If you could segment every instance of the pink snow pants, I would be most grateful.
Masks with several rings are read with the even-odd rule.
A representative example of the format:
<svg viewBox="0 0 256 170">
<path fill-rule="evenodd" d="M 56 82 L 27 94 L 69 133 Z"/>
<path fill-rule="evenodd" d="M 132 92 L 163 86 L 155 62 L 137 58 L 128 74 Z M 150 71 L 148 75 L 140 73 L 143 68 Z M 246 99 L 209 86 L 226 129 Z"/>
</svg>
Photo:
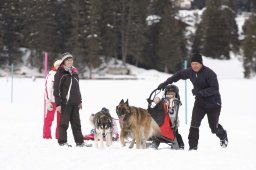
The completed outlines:
<svg viewBox="0 0 256 170">
<path fill-rule="evenodd" d="M 53 110 L 51 111 L 50 112 L 47 108 L 47 112 L 46 115 L 44 119 L 43 134 L 43 138 L 48 139 L 52 139 L 51 132 L 51 126 L 54 119 L 54 117 L 56 110 L 56 104 L 53 102 L 51 102 L 52 106 L 53 106 Z M 60 119 L 60 112 L 57 112 L 57 122 L 55 134 L 55 138 L 58 139 L 58 131 Z"/>
</svg>

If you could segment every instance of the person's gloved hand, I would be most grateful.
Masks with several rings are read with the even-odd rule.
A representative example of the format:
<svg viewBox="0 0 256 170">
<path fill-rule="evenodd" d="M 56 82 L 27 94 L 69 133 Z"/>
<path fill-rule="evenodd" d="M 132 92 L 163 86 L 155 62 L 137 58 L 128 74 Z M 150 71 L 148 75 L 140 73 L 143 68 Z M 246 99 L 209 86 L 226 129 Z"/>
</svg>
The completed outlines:
<svg viewBox="0 0 256 170">
<path fill-rule="evenodd" d="M 192 94 L 195 96 L 199 96 L 200 95 L 200 91 L 196 89 L 192 89 Z"/>
<path fill-rule="evenodd" d="M 46 102 L 47 110 L 52 111 L 53 110 L 53 106 L 51 102 L 48 100 Z"/>
<path fill-rule="evenodd" d="M 157 90 L 162 90 L 166 87 L 166 83 L 164 82 L 160 84 L 159 85 L 157 88 Z"/>
<path fill-rule="evenodd" d="M 148 98 L 149 99 L 146 99 L 149 104 L 153 103 L 152 102 L 152 100 Z"/>
</svg>

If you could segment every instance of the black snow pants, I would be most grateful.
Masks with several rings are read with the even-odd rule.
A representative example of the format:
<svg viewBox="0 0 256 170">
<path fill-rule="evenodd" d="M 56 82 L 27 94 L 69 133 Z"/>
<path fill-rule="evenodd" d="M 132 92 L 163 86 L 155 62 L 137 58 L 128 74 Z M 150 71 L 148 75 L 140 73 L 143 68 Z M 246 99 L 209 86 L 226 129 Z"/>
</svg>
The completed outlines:
<svg viewBox="0 0 256 170">
<path fill-rule="evenodd" d="M 184 143 L 181 135 L 179 133 L 177 128 L 176 134 L 175 134 L 179 147 L 180 148 L 184 148 Z"/>
<path fill-rule="evenodd" d="M 61 107 L 61 111 L 59 127 L 59 134 L 58 143 L 61 144 L 66 143 L 67 141 L 67 130 L 69 126 L 69 122 L 70 122 L 74 139 L 76 143 L 83 143 L 83 135 L 82 135 L 80 119 L 79 113 L 79 109 L 78 105 L 62 105 Z"/>
<path fill-rule="evenodd" d="M 221 107 L 208 109 L 210 108 L 204 108 L 195 103 L 194 106 L 192 113 L 192 117 L 189 134 L 188 137 L 190 149 L 198 146 L 199 134 L 199 129 L 202 120 L 204 117 L 206 113 L 208 118 L 208 123 L 212 133 L 216 134 L 217 137 L 221 140 L 226 138 L 227 137 L 227 133 L 226 132 L 223 128 L 218 122 L 219 122 L 219 114 L 220 116 Z"/>
</svg>

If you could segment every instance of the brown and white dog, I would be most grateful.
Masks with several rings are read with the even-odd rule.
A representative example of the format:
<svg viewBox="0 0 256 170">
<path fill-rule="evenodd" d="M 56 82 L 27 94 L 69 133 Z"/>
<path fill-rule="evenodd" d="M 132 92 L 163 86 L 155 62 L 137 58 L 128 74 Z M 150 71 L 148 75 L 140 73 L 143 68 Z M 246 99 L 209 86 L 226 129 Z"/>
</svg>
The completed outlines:
<svg viewBox="0 0 256 170">
<path fill-rule="evenodd" d="M 92 114 L 90 117 L 90 119 L 95 129 L 94 139 L 95 147 L 98 148 L 98 142 L 100 142 L 100 148 L 104 148 L 103 142 L 105 137 L 106 141 L 106 146 L 109 147 L 112 143 L 112 118 L 110 114 L 108 109 L 104 108 L 101 108 L 103 109 L 95 114 Z"/>
<path fill-rule="evenodd" d="M 123 99 L 118 103 L 120 104 L 116 106 L 116 111 L 118 118 L 119 116 L 119 121 L 121 129 L 120 137 L 120 141 L 123 146 L 125 146 L 124 138 L 130 137 L 132 138 L 132 142 L 129 147 L 129 148 L 133 148 L 135 141 L 136 143 L 136 149 L 142 148 L 146 148 L 146 142 L 150 137 L 154 136 L 158 136 L 160 133 L 160 129 L 158 125 L 151 116 L 148 112 L 147 110 L 137 107 L 133 106 L 129 106 L 128 99 L 125 103 Z"/>
</svg>

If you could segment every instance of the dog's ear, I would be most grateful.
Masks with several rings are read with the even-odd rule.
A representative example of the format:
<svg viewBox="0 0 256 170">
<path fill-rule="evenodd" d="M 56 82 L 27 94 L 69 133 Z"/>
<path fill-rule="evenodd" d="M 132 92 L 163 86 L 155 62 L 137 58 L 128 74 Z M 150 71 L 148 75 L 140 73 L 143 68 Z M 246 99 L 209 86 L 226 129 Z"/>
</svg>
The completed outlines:
<svg viewBox="0 0 256 170">
<path fill-rule="evenodd" d="M 124 100 L 122 99 L 120 102 L 120 104 L 124 104 Z"/>
<path fill-rule="evenodd" d="M 105 113 L 109 113 L 109 110 L 107 108 L 103 107 L 101 111 Z"/>
<path fill-rule="evenodd" d="M 125 104 L 129 105 L 128 102 L 128 98 L 125 103 Z"/>
</svg>

